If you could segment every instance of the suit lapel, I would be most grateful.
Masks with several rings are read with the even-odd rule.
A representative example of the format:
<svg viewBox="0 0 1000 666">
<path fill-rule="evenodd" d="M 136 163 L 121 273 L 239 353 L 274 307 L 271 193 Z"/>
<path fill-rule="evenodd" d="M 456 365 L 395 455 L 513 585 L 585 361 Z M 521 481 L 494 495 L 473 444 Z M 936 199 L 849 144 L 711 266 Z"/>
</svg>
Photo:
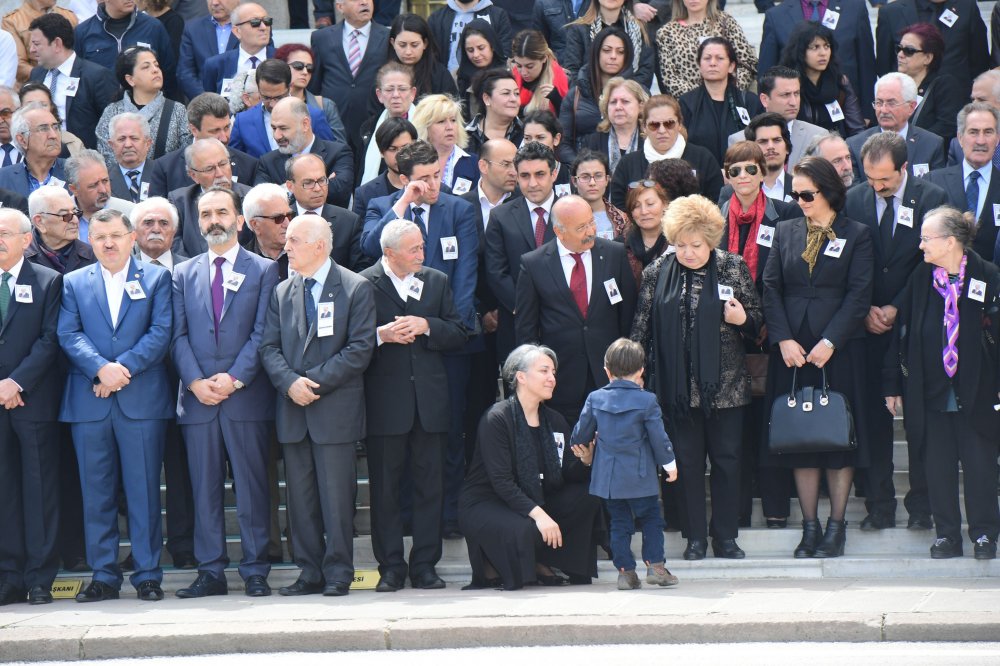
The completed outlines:
<svg viewBox="0 0 1000 666">
<path fill-rule="evenodd" d="M 521 220 L 517 225 L 529 249 L 536 249 L 535 238 L 533 231 L 535 222 L 534 214 L 529 208 L 530 202 L 524 199 L 516 205 L 518 214 L 514 216 Z"/>
<path fill-rule="evenodd" d="M 78 96 L 81 92 L 84 85 L 84 81 L 81 75 L 82 63 L 81 65 L 81 60 L 78 56 L 74 61 L 74 65 L 71 69 L 71 76 L 78 78 L 77 93 Z M 71 112 L 73 103 L 77 97 L 75 96 L 65 95 L 65 117 L 68 119 L 72 117 Z"/>
<path fill-rule="evenodd" d="M 241 248 L 238 251 L 234 264 L 233 272 L 241 274 L 245 277 L 247 275 L 247 271 L 251 264 L 251 261 L 247 252 Z M 237 296 L 239 292 L 224 288 L 224 298 L 223 311 L 220 320 L 225 316 L 232 303 Z"/>
<path fill-rule="evenodd" d="M 375 286 L 388 296 L 401 310 L 405 310 L 406 305 L 400 297 L 390 277 L 386 274 L 381 261 L 376 264 L 378 266 L 374 282 Z"/>
<path fill-rule="evenodd" d="M 874 189 L 867 185 L 863 201 L 863 205 L 866 212 L 870 212 L 871 218 L 867 214 L 862 216 L 862 220 L 870 229 L 872 236 L 874 245 L 883 264 L 887 264 L 886 249 L 882 247 L 879 226 L 879 220 L 877 215 Z"/>
<path fill-rule="evenodd" d="M 338 293 L 340 292 L 342 283 L 338 267 L 336 263 L 332 263 L 326 280 L 321 291 L 320 296 L 316 303 L 318 315 L 318 304 L 328 302 L 333 303 Z M 304 351 L 316 336 L 317 327 L 315 320 L 312 326 L 309 327 L 304 346 Z M 336 327 L 338 314 L 334 311 L 334 327 Z"/>
<path fill-rule="evenodd" d="M 568 299 L 569 306 L 581 323 L 584 319 L 577 306 L 575 300 L 567 282 L 557 244 L 552 243 L 548 245 L 544 251 L 545 261 L 551 276 L 558 288 Z"/>
<path fill-rule="evenodd" d="M 980 214 L 980 225 L 997 227 L 996 218 L 993 211 L 993 206 L 1000 203 L 1000 171 L 994 168 L 991 173 L 990 182 L 983 208 Z M 961 184 L 961 166 L 959 166 L 959 181 Z"/>
<path fill-rule="evenodd" d="M 926 211 L 918 209 L 920 189 L 918 181 L 912 176 L 907 176 L 907 185 L 903 193 L 901 207 L 908 207 L 912 212 L 912 226 L 900 224 L 898 212 L 896 218 L 896 224 L 893 235 L 893 244 L 885 258 L 885 265 L 889 264 L 893 256 L 904 246 L 916 245 L 919 243 L 913 243 L 915 236 L 920 234 L 916 226 Z"/>
<path fill-rule="evenodd" d="M 197 262 L 195 272 L 195 284 L 198 291 L 198 300 L 203 303 L 210 321 L 214 322 L 214 314 L 212 302 L 211 287 L 211 264 L 208 253 L 203 253 L 195 261 Z"/>
<path fill-rule="evenodd" d="M 142 286 L 146 298 L 149 298 L 149 294 L 145 284 L 143 283 L 144 271 L 134 258 L 129 257 L 129 268 L 125 278 L 126 283 L 133 281 L 139 282 Z M 127 290 L 122 294 L 122 299 L 119 311 L 118 321 L 115 327 L 116 331 L 123 323 L 132 304 L 132 298 L 128 295 Z"/>
<path fill-rule="evenodd" d="M 611 277 L 608 270 L 607 260 L 599 244 L 596 241 L 591 251 L 592 267 L 590 281 L 590 294 L 588 312 L 588 319 L 594 312 L 595 306 L 602 307 L 605 303 L 610 304 L 609 298 L 600 296 L 599 290 L 604 288 L 604 282 Z"/>
<path fill-rule="evenodd" d="M 37 288 L 37 278 L 30 262 L 25 259 L 22 264 L 18 277 L 15 283 L 17 285 L 27 285 L 31 287 L 32 299 L 40 298 L 40 294 Z M 21 305 L 14 296 L 14 293 L 11 293 L 6 320 L 0 322 L 0 336 L 4 333 L 9 323 L 13 321 Z"/>
<path fill-rule="evenodd" d="M 333 33 L 333 48 L 334 56 L 342 67 L 346 68 L 347 73 L 350 74 L 350 66 L 343 48 L 343 41 L 345 34 L 346 24 L 343 20 L 337 24 Z M 371 40 L 369 40 L 369 46 L 371 46 Z M 368 53 L 367 48 L 365 55 Z"/>
<path fill-rule="evenodd" d="M 445 206 L 440 200 L 430 207 L 430 213 L 427 221 L 427 234 L 425 250 L 425 265 L 432 265 L 438 262 L 441 249 L 442 228 L 444 224 Z"/>
<path fill-rule="evenodd" d="M 115 327 L 111 317 L 110 309 L 100 265 L 98 262 L 90 266 L 89 271 L 89 280 L 100 310 L 108 325 L 109 329 L 114 330 Z"/>
</svg>

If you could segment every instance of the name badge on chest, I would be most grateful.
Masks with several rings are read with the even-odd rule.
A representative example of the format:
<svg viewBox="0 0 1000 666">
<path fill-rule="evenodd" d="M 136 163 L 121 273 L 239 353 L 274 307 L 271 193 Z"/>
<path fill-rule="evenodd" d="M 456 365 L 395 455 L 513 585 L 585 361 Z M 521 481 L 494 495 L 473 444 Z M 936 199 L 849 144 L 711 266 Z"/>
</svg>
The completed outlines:
<svg viewBox="0 0 1000 666">
<path fill-rule="evenodd" d="M 732 299 L 734 295 L 733 287 L 721 284 L 718 284 L 718 293 L 720 300 L 724 301 L 728 301 Z"/>
<path fill-rule="evenodd" d="M 950 28 L 956 23 L 959 17 L 955 12 L 950 9 L 946 9 L 939 17 L 940 22 Z"/>
<path fill-rule="evenodd" d="M 66 86 L 65 93 L 67 97 L 75 97 L 79 89 L 80 80 L 79 77 L 68 77 Z"/>
<path fill-rule="evenodd" d="M 407 288 L 407 293 L 408 297 L 418 301 L 421 300 L 422 290 L 424 285 L 423 281 L 417 278 L 412 277 Z"/>
<path fill-rule="evenodd" d="M 455 179 L 452 189 L 452 193 L 457 196 L 464 194 L 470 191 L 472 182 L 468 179 L 460 177 Z"/>
<path fill-rule="evenodd" d="M 745 125 L 749 125 L 751 119 L 747 109 L 745 107 L 741 107 L 737 106 L 736 109 L 741 121 Z"/>
<path fill-rule="evenodd" d="M 828 8 L 825 12 L 821 24 L 831 30 L 835 30 L 839 22 L 840 13 Z"/>
<path fill-rule="evenodd" d="M 570 184 L 557 184 L 554 186 L 554 190 L 557 197 L 562 197 L 571 194 Z"/>
<path fill-rule="evenodd" d="M 125 282 L 125 291 L 132 300 L 141 300 L 146 298 L 143 288 L 138 280 Z"/>
<path fill-rule="evenodd" d="M 15 302 L 29 304 L 33 302 L 33 298 L 31 285 L 23 285 L 15 284 L 14 290 Z"/>
<path fill-rule="evenodd" d="M 553 435 L 560 463 L 562 462 L 565 448 L 565 438 L 563 433 L 558 432 L 554 432 Z"/>
<path fill-rule="evenodd" d="M 970 279 L 969 284 L 968 297 L 982 303 L 985 301 L 985 296 L 986 282 L 975 279 Z"/>
<path fill-rule="evenodd" d="M 913 165 L 913 172 L 915 177 L 921 177 L 927 174 L 930 170 L 929 163 L 917 163 Z"/>
<path fill-rule="evenodd" d="M 457 237 L 453 236 L 441 238 L 442 256 L 444 260 L 454 260 L 458 259 Z"/>
<path fill-rule="evenodd" d="M 914 213 L 912 208 L 904 206 L 900 206 L 897 215 L 897 224 L 912 228 L 914 222 L 913 217 Z"/>
<path fill-rule="evenodd" d="M 605 289 L 609 298 L 610 303 L 613 305 L 622 302 L 623 299 L 617 286 L 615 278 L 611 278 L 603 283 Z"/>
<path fill-rule="evenodd" d="M 224 281 L 224 288 L 237 293 L 245 279 L 245 275 L 240 273 L 232 272 L 229 278 Z"/>
<path fill-rule="evenodd" d="M 828 242 L 824 255 L 834 258 L 840 258 L 846 245 L 846 241 L 842 239 L 838 239 Z"/>
<path fill-rule="evenodd" d="M 317 310 L 317 337 L 325 337 L 332 336 L 334 331 L 334 302 L 319 302 Z"/>
<path fill-rule="evenodd" d="M 758 231 L 756 239 L 757 244 L 766 247 L 770 248 L 773 242 L 774 226 L 760 225 Z"/>
<path fill-rule="evenodd" d="M 838 100 L 835 100 L 825 105 L 832 122 L 844 121 L 844 114 Z"/>
<path fill-rule="evenodd" d="M 994 202 L 993 207 L 994 225 L 1000 228 L 1000 204 Z"/>
</svg>

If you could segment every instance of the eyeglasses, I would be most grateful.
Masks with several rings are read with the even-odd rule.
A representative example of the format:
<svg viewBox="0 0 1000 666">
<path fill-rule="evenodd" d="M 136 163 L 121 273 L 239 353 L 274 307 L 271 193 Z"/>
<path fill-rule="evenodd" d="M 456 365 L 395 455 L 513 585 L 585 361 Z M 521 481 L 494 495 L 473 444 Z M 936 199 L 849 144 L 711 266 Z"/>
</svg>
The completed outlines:
<svg viewBox="0 0 1000 666">
<path fill-rule="evenodd" d="M 646 126 L 649 130 L 658 131 L 662 128 L 668 130 L 674 130 L 680 123 L 675 119 L 664 121 L 646 121 Z"/>
<path fill-rule="evenodd" d="M 127 233 L 117 232 L 110 234 L 92 235 L 90 238 L 93 244 L 101 244 L 105 242 L 109 239 L 117 243 L 131 234 Z"/>
<path fill-rule="evenodd" d="M 908 103 L 904 101 L 886 100 L 880 100 L 876 99 L 872 104 L 873 108 L 877 109 L 879 108 L 894 109 L 904 105 Z"/>
<path fill-rule="evenodd" d="M 305 63 L 298 61 L 288 63 L 291 68 L 297 71 L 301 71 L 304 70 L 311 74 L 314 70 L 314 65 L 312 64 Z"/>
<path fill-rule="evenodd" d="M 816 191 L 810 191 L 805 191 L 799 192 L 793 191 L 788 194 L 793 200 L 797 201 L 801 200 L 807 203 L 811 203 L 815 200 L 816 196 L 820 192 Z"/>
<path fill-rule="evenodd" d="M 633 181 L 628 184 L 628 188 L 629 190 L 641 188 L 653 188 L 658 184 L 652 180 L 642 180 L 640 181 Z"/>
<path fill-rule="evenodd" d="M 748 175 L 753 176 L 757 175 L 759 171 L 758 165 L 751 164 L 744 166 L 735 165 L 730 167 L 727 171 L 729 178 L 738 178 L 744 170 Z"/>
<path fill-rule="evenodd" d="M 261 18 L 255 17 L 239 23 L 233 24 L 236 26 L 240 26 L 248 24 L 253 28 L 259 28 L 263 22 L 266 27 L 271 27 L 273 23 L 273 18 L 269 17 L 265 17 Z"/>
<path fill-rule="evenodd" d="M 58 134 L 62 131 L 59 124 L 43 124 L 37 126 L 33 128 L 29 128 L 29 133 L 47 134 L 51 132 Z"/>
<path fill-rule="evenodd" d="M 933 236 L 924 236 L 922 235 L 918 237 L 921 243 L 925 243 L 931 240 L 945 238 L 949 237 L 949 235 Z"/>
<path fill-rule="evenodd" d="M 896 44 L 896 52 L 904 54 L 907 57 L 911 57 L 918 53 L 924 53 L 927 51 L 910 46 L 905 46 L 901 44 Z"/>
<path fill-rule="evenodd" d="M 395 86 L 379 89 L 385 94 L 391 96 L 398 94 L 399 95 L 406 95 L 414 87 L 410 86 L 404 86 Z"/>
<path fill-rule="evenodd" d="M 303 187 L 307 189 L 313 189 L 317 187 L 327 187 L 329 180 L 326 176 L 318 179 L 308 179 L 302 180 L 299 184 Z"/>
<path fill-rule="evenodd" d="M 284 213 L 280 213 L 273 215 L 268 216 L 264 215 L 255 216 L 254 220 L 255 219 L 264 219 L 271 220 L 275 224 L 281 224 L 286 221 L 291 220 L 294 214 L 290 211 Z"/>
<path fill-rule="evenodd" d="M 0 118 L 5 120 L 11 118 L 13 114 L 13 110 L 8 108 L 3 108 L 5 109 L 0 109 Z"/>
<path fill-rule="evenodd" d="M 508 169 L 514 166 L 514 162 L 506 160 L 498 161 L 484 160 L 489 164 L 493 166 L 498 166 L 502 169 Z"/>
<path fill-rule="evenodd" d="M 608 174 L 602 173 L 597 173 L 593 174 L 582 174 L 575 177 L 577 181 L 585 183 L 599 183 L 603 182 L 606 178 Z"/>
<path fill-rule="evenodd" d="M 290 90 L 286 90 L 285 92 L 279 95 L 275 96 L 268 96 L 261 94 L 260 95 L 262 102 L 276 102 L 289 96 L 290 94 Z"/>
<path fill-rule="evenodd" d="M 74 217 L 82 216 L 82 211 L 78 209 L 75 209 L 70 212 L 66 213 L 45 212 L 44 210 L 41 214 L 48 215 L 61 218 L 64 223 L 69 224 L 73 222 Z"/>
<path fill-rule="evenodd" d="M 223 171 L 227 166 L 231 166 L 229 160 L 223 160 L 216 164 L 214 164 L 201 168 L 189 167 L 189 170 L 197 173 L 206 174 L 211 173 L 217 170 Z"/>
</svg>

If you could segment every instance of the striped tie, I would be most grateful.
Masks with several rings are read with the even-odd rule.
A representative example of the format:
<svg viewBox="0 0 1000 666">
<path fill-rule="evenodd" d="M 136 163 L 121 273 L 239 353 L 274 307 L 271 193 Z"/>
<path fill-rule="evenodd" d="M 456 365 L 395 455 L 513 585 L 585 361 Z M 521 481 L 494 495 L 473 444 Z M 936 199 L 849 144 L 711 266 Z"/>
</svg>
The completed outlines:
<svg viewBox="0 0 1000 666">
<path fill-rule="evenodd" d="M 131 170 L 125 173 L 129 180 L 129 190 L 131 201 L 134 203 L 139 203 L 140 199 L 140 187 L 136 177 L 141 173 L 137 170 Z"/>
<path fill-rule="evenodd" d="M 362 58 L 360 46 L 358 39 L 358 35 L 360 34 L 360 30 L 354 29 L 350 34 L 348 50 L 348 59 L 350 68 L 352 73 L 352 77 L 356 77 L 361 63 Z"/>
</svg>

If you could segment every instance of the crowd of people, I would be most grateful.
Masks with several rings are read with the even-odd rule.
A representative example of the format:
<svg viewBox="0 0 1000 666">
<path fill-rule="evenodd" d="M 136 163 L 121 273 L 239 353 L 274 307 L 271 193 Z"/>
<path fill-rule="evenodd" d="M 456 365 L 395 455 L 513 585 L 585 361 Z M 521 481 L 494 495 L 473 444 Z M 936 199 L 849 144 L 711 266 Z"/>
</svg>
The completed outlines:
<svg viewBox="0 0 1000 666">
<path fill-rule="evenodd" d="M 3 18 L 0 66 L 0 573 L 0 603 L 48 604 L 57 571 L 93 572 L 77 602 L 118 598 L 126 572 L 140 600 L 162 600 L 163 546 L 173 567 L 198 571 L 178 597 L 228 594 L 225 490 L 231 477 L 241 549 L 238 572 L 248 597 L 268 596 L 270 566 L 289 555 L 301 574 L 281 595 L 347 595 L 353 578 L 358 455 L 367 455 L 372 548 L 380 570 L 377 592 L 445 587 L 436 570 L 444 539 L 466 539 L 474 588 L 591 583 L 602 546 L 618 568 L 620 590 L 640 587 L 630 536 L 641 528 L 647 584 L 676 585 L 663 555 L 663 528 L 682 532 L 685 560 L 746 557 L 737 540 L 759 496 L 767 528 L 786 529 L 794 496 L 804 519 L 795 558 L 844 555 L 851 491 L 866 499 L 862 532 L 896 527 L 892 421 L 904 405 L 909 458 L 908 529 L 934 530 L 932 558 L 964 555 L 958 472 L 962 465 L 967 533 L 976 559 L 995 559 L 999 529 L 996 390 L 1000 382 L 1000 75 L 975 1 L 898 0 L 881 8 L 873 35 L 864 0 L 764 3 L 764 39 L 756 50 L 718 0 L 540 0 L 534 3 L 452 0 L 426 18 L 374 0 L 316 0 L 311 43 L 273 44 L 273 18 L 254 2 L 75 1 L 71 12 L 47 0 L 29 0 Z M 770 406 L 796 385 L 826 387 L 847 397 L 855 424 L 850 449 L 780 454 L 770 448 Z M 286 481 L 287 525 L 278 520 L 279 470 Z M 120 558 L 119 515 L 127 526 L 130 555 Z M 301 25 L 304 2 L 289 2 L 293 24 Z M 829 497 L 827 524 L 820 523 L 820 496 Z"/>
</svg>

